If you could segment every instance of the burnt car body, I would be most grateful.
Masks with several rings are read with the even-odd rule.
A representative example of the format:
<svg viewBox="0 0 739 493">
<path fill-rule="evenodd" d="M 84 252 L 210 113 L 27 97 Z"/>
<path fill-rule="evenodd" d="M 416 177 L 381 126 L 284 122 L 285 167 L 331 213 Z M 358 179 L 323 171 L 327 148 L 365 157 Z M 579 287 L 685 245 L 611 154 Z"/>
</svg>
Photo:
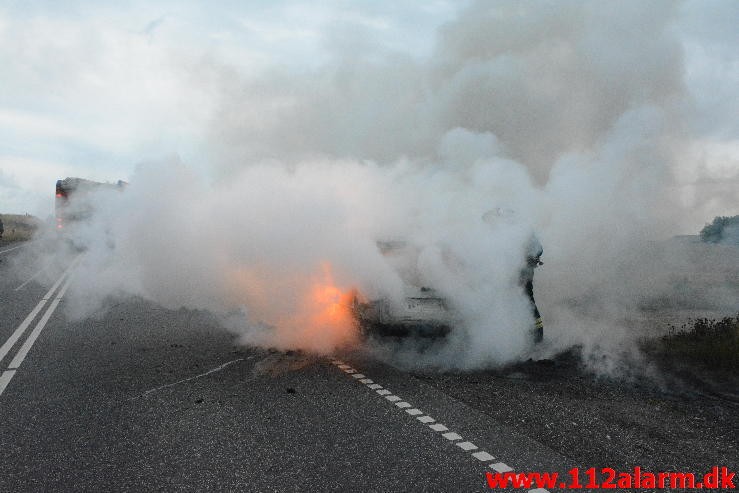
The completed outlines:
<svg viewBox="0 0 739 493">
<path fill-rule="evenodd" d="M 454 328 L 454 315 L 447 300 L 431 287 L 420 285 L 411 273 L 402 269 L 408 264 L 407 254 L 413 255 L 413 248 L 404 241 L 385 241 L 377 243 L 378 248 L 385 257 L 393 262 L 406 286 L 402 301 L 394 303 L 385 298 L 363 300 L 356 295 L 352 302 L 352 310 L 361 332 L 367 336 L 437 338 L 447 336 Z M 525 262 L 519 278 L 519 286 L 529 299 L 535 323 L 531 330 L 530 337 L 533 342 L 540 342 L 543 338 L 543 327 L 540 315 L 533 296 L 533 279 L 535 267 L 542 264 L 540 260 L 543 250 L 537 239 L 533 236 L 525 253 Z"/>
<path fill-rule="evenodd" d="M 423 286 L 412 268 L 418 253 L 417 249 L 402 239 L 376 242 L 378 250 L 399 275 L 405 286 L 401 302 L 394 302 L 386 298 L 368 300 L 355 296 L 352 302 L 352 310 L 361 332 L 368 336 L 390 336 L 403 337 L 407 336 L 430 337 L 445 336 L 452 328 L 452 315 L 446 300 L 432 288 Z"/>
<path fill-rule="evenodd" d="M 404 337 L 410 336 L 421 337 L 442 337 L 450 332 L 452 325 L 452 317 L 445 300 L 432 289 L 423 287 L 408 292 L 400 306 L 391 303 L 386 299 L 379 299 L 362 302 L 355 298 L 353 310 L 356 319 L 362 331 L 368 335 Z"/>
</svg>

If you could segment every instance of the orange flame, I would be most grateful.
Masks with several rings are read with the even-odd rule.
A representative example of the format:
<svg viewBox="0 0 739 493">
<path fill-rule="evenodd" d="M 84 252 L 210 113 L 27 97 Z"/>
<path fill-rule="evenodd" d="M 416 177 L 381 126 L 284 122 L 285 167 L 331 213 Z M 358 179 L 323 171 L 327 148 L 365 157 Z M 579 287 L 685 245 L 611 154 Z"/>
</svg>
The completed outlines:
<svg viewBox="0 0 739 493">
<path fill-rule="evenodd" d="M 357 295 L 355 289 L 342 289 L 335 281 L 331 264 L 325 261 L 321 266 L 321 273 L 310 278 L 285 274 L 281 276 L 263 269 L 241 269 L 231 273 L 234 300 L 246 305 L 252 317 L 273 326 L 275 333 L 262 343 L 285 349 L 302 349 L 323 353 L 330 353 L 338 347 L 355 343 L 357 339 L 357 332 L 352 309 L 352 302 Z"/>
<path fill-rule="evenodd" d="M 309 294 L 302 301 L 295 316 L 286 320 L 286 326 L 293 328 L 292 332 L 300 335 L 301 347 L 322 351 L 330 346 L 344 345 L 356 341 L 356 333 L 351 305 L 354 295 L 354 290 L 342 290 L 337 286 L 332 273 L 331 265 L 327 262 L 322 265 L 322 276 L 311 285 Z"/>
</svg>

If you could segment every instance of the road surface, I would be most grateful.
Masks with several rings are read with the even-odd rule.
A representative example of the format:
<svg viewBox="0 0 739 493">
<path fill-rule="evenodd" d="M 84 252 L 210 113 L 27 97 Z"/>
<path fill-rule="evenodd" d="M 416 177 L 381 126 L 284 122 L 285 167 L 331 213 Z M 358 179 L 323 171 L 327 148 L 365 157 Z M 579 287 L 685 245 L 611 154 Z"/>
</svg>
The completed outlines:
<svg viewBox="0 0 739 493">
<path fill-rule="evenodd" d="M 484 472 L 512 467 L 549 470 L 562 469 L 568 463 L 562 456 L 401 371 L 357 356 L 345 355 L 328 358 L 235 347 L 232 337 L 205 312 L 164 310 L 140 300 L 121 303 L 97 318 L 68 322 L 63 311 L 65 288 L 75 281 L 75 264 L 48 267 L 44 277 L 55 279 L 50 287 L 32 279 L 43 265 L 40 259 L 26 270 L 29 279 L 18 279 L 9 274 L 10 257 L 18 252 L 7 252 L 0 266 L 2 306 L 0 336 L 3 345 L 0 404 L 1 491 L 142 491 L 146 490 L 293 491 L 481 491 L 487 489 Z"/>
<path fill-rule="evenodd" d="M 208 313 L 189 310 L 166 310 L 141 300 L 127 300 L 92 318 L 72 322 L 64 315 L 65 289 L 76 282 L 74 261 L 60 266 L 8 245 L 0 247 L 0 470 L 0 491 L 455 491 L 489 491 L 484 473 L 500 471 L 557 471 L 563 474 L 574 466 L 702 468 L 711 464 L 736 466 L 736 407 L 722 403 L 685 402 L 657 393 L 639 394 L 620 416 L 604 422 L 604 413 L 629 397 L 621 387 L 583 380 L 581 375 L 565 374 L 561 382 L 520 373 L 413 374 L 356 353 L 321 357 L 234 346 L 234 339 Z M 672 439 L 664 433 L 673 426 L 666 418 L 682 428 Z M 590 391 L 573 391 L 573 386 L 608 394 L 602 402 Z M 693 413 L 705 408 L 704 422 L 693 421 Z M 693 442 L 682 446 L 686 432 L 698 434 Z M 650 416 L 622 423 L 623 416 Z M 637 439 L 647 431 L 655 434 L 646 441 Z M 639 449 L 645 442 L 655 445 L 649 450 Z M 23 264 L 11 270 L 12 262 Z"/>
</svg>

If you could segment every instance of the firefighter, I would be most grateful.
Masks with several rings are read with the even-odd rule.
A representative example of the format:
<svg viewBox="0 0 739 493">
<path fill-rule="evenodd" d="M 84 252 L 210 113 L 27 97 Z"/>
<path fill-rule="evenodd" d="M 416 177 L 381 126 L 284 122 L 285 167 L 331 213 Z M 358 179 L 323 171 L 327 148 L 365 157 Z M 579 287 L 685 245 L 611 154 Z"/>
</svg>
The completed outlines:
<svg viewBox="0 0 739 493">
<path fill-rule="evenodd" d="M 532 338 L 534 343 L 540 343 L 543 339 L 543 323 L 534 299 L 533 288 L 534 269 L 543 264 L 540 259 L 543 253 L 543 248 L 535 234 L 532 234 L 525 248 L 524 256 L 525 260 L 524 265 L 519 274 L 519 284 L 529 299 L 534 319 L 534 326 L 532 330 Z M 515 211 L 511 209 L 498 207 L 487 212 L 482 217 L 483 221 L 491 225 L 498 221 L 502 220 L 510 224 L 515 224 L 517 220 Z"/>
<path fill-rule="evenodd" d="M 543 249 L 537 237 L 532 234 L 526 248 L 526 262 L 523 269 L 521 270 L 519 283 L 523 288 L 529 298 L 533 312 L 535 323 L 533 333 L 533 339 L 536 344 L 543 340 L 543 323 L 534 298 L 533 287 L 534 269 L 543 263 L 540 259 L 543 253 Z"/>
</svg>

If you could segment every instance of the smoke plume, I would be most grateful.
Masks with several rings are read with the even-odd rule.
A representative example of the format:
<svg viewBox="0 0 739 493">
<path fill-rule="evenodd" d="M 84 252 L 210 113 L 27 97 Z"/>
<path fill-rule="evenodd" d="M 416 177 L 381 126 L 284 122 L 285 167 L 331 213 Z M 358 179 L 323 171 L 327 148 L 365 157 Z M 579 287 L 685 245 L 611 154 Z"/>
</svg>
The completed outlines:
<svg viewBox="0 0 739 493">
<path fill-rule="evenodd" d="M 628 348 L 635 336 L 626 319 L 650 300 L 675 294 L 672 278 L 659 275 L 667 265 L 687 265 L 686 255 L 655 242 L 679 232 L 685 215 L 696 212 L 676 191 L 685 189 L 686 156 L 695 154 L 695 102 L 685 83 L 685 54 L 678 27 L 681 5 L 671 1 L 613 3 L 481 1 L 462 7 L 455 19 L 438 29 L 435 51 L 424 59 L 387 50 L 363 30 L 334 29 L 325 34 L 329 60 L 315 68 L 290 69 L 282 66 L 248 77 L 212 60 L 197 66 L 192 77 L 211 87 L 218 103 L 207 130 L 210 176 L 175 158 L 140 164 L 125 193 L 101 195 L 92 222 L 79 228 L 78 237 L 89 251 L 81 266 L 83 279 L 70 290 L 70 314 L 84 317 L 117 298 L 136 295 L 170 308 L 185 307 L 213 310 L 245 343 L 328 352 L 358 339 L 344 308 L 350 292 L 402 304 L 408 281 L 376 247 L 379 240 L 404 240 L 416 249 L 410 269 L 420 285 L 434 287 L 448 302 L 456 321 L 448 348 L 432 355 L 432 365 L 464 368 L 483 367 L 516 360 L 529 352 L 525 331 L 534 323 L 529 305 L 517 281 L 532 233 L 544 244 L 544 266 L 536 270 L 535 294 L 547 328 L 542 354 L 579 343 L 595 361 Z M 720 209 L 737 208 L 737 170 L 720 186 Z M 719 309 L 735 308 L 737 285 L 721 284 L 712 298 Z M 515 220 L 484 221 L 482 216 L 497 207 L 515 211 Z"/>
</svg>

